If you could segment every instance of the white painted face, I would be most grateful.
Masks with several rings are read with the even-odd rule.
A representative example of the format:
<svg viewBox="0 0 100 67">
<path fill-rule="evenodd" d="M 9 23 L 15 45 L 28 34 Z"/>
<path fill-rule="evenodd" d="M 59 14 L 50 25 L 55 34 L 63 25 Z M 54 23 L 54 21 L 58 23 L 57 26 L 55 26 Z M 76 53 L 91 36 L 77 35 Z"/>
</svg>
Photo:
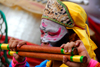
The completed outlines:
<svg viewBox="0 0 100 67">
<path fill-rule="evenodd" d="M 41 22 L 40 28 L 41 34 L 41 38 L 42 42 L 47 42 L 45 43 L 50 42 L 56 42 L 60 40 L 62 38 L 63 38 L 66 33 L 68 33 L 68 32 L 65 27 L 52 21 L 46 19 L 42 19 Z"/>
</svg>

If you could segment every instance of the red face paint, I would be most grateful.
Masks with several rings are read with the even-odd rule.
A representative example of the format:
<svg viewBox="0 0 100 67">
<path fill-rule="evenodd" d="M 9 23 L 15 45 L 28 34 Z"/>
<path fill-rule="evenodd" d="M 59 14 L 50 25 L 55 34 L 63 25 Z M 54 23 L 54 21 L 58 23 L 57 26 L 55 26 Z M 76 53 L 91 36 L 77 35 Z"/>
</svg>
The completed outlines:
<svg viewBox="0 0 100 67">
<path fill-rule="evenodd" d="M 56 32 L 49 32 L 47 33 L 51 36 L 59 35 L 61 31 L 61 28 L 58 28 L 60 29 Z"/>
<path fill-rule="evenodd" d="M 42 26 L 44 27 L 48 26 L 43 22 L 42 21 Z"/>
<path fill-rule="evenodd" d="M 45 36 L 43 35 L 45 34 L 43 30 L 39 30 L 41 31 L 41 37 Z"/>
<path fill-rule="evenodd" d="M 49 20 L 43 19 L 42 19 L 40 27 L 41 31 L 40 29 L 41 33 L 41 38 L 42 42 L 55 42 L 61 39 L 62 37 L 63 39 L 63 37 L 67 32 L 66 28 L 65 27 L 54 22 Z"/>
</svg>

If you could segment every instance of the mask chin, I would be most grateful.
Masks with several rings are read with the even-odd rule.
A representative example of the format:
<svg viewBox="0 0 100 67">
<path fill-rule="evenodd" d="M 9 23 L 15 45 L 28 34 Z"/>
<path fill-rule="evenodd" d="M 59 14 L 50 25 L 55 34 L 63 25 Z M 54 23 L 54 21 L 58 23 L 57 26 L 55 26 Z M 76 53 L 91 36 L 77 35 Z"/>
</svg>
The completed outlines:
<svg viewBox="0 0 100 67">
<path fill-rule="evenodd" d="M 56 42 L 49 42 L 50 46 L 56 47 L 60 47 L 61 45 L 66 43 L 69 42 L 69 33 L 67 33 L 63 38 Z"/>
</svg>

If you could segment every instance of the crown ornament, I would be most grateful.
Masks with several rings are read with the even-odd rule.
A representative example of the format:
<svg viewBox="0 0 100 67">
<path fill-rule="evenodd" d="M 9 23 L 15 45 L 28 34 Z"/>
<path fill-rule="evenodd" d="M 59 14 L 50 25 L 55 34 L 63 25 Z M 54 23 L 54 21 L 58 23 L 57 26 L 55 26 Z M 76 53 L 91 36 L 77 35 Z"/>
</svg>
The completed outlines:
<svg viewBox="0 0 100 67">
<path fill-rule="evenodd" d="M 64 4 L 59 0 L 49 0 L 46 5 L 45 9 L 44 10 L 44 14 L 43 12 L 42 18 L 50 20 L 62 25 L 66 27 L 73 27 L 75 25 L 73 20 L 70 14 L 66 5 Z"/>
</svg>

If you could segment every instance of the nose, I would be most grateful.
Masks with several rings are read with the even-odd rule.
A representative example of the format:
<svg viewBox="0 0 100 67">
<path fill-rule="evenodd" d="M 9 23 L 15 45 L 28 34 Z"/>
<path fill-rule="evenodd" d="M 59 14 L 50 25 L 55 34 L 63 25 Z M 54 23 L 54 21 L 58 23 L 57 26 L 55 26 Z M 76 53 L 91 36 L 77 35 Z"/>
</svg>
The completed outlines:
<svg viewBox="0 0 100 67">
<path fill-rule="evenodd" d="M 45 37 L 47 36 L 45 36 L 41 38 L 41 41 L 45 43 L 48 43 L 49 42 L 47 38 Z"/>
</svg>

